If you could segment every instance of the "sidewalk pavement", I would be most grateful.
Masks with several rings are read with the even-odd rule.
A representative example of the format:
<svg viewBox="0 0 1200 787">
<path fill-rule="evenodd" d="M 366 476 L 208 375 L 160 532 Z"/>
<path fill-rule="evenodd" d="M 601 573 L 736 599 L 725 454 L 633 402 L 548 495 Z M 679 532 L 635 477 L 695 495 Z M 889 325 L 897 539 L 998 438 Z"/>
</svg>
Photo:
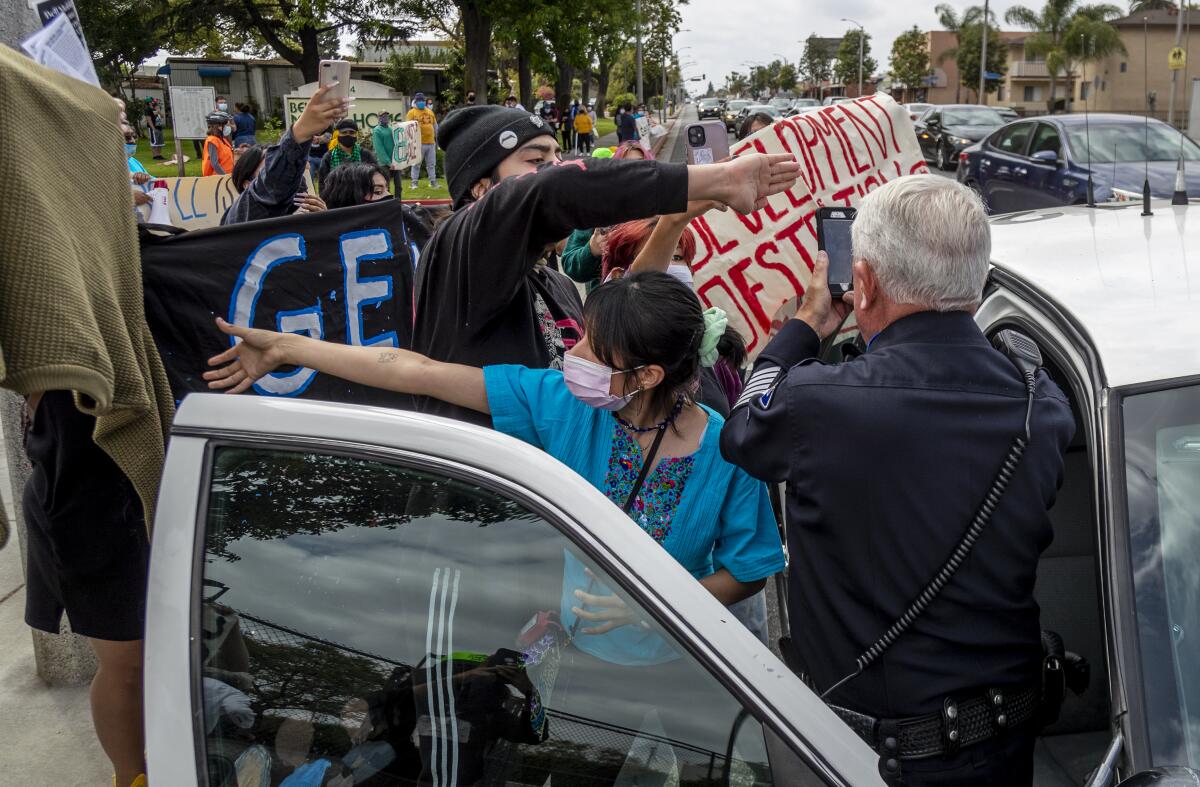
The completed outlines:
<svg viewBox="0 0 1200 787">
<path fill-rule="evenodd" d="M 9 542 L 0 552 L 0 787 L 31 787 L 45 785 L 60 787 L 106 787 L 111 784 L 111 768 L 96 738 L 92 724 L 87 686 L 50 687 L 37 676 L 30 632 L 24 621 L 25 602 L 23 560 L 14 522 Z M 19 438 L 0 432 L 0 498 L 11 523 L 13 504 L 3 440 Z"/>
<path fill-rule="evenodd" d="M 617 133 L 614 131 L 598 138 L 594 143 L 594 147 L 615 147 L 620 144 L 617 138 Z M 686 111 L 686 104 L 676 115 L 672 116 L 667 119 L 666 127 L 669 132 L 682 112 Z"/>
</svg>

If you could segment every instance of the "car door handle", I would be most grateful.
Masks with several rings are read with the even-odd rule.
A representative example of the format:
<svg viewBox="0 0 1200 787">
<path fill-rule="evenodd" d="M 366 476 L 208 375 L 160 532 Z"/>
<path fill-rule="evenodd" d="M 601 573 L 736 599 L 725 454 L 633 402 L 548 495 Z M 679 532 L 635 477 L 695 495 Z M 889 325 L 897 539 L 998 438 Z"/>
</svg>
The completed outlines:
<svg viewBox="0 0 1200 787">
<path fill-rule="evenodd" d="M 1028 174 L 1027 168 L 1023 167 L 1018 167 L 1013 170 L 1015 174 L 1023 176 Z"/>
<path fill-rule="evenodd" d="M 980 161 L 980 167 L 983 168 L 990 167 L 991 161 L 985 158 Z"/>
</svg>

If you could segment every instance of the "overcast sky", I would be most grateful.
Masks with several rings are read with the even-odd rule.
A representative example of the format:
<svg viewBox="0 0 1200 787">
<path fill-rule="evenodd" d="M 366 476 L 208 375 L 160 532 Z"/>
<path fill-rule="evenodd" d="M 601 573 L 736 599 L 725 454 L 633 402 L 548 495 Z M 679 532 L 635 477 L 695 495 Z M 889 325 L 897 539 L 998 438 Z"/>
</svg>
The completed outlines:
<svg viewBox="0 0 1200 787">
<path fill-rule="evenodd" d="M 803 40 L 813 33 L 823 37 L 839 37 L 851 26 L 839 19 L 850 18 L 862 23 L 870 36 L 871 54 L 879 65 L 879 72 L 886 72 L 892 42 L 897 35 L 915 24 L 922 30 L 937 29 L 939 25 L 934 10 L 936 0 L 825 0 L 802 2 L 789 0 L 692 0 L 682 7 L 682 30 L 675 38 L 676 48 L 691 47 L 680 53 L 681 63 L 697 62 L 683 69 L 685 77 L 705 75 L 718 88 L 723 85 L 725 76 L 735 69 L 745 74 L 749 69 L 744 62 L 765 63 L 784 56 L 794 63 L 803 51 Z M 989 4 L 1003 25 L 1003 12 L 1021 3 L 1040 10 L 1043 0 L 1029 0 L 1024 3 L 1000 0 Z M 948 4 L 961 10 L 983 2 L 952 1 Z M 692 92 L 704 92 L 705 82 L 691 83 Z"/>
</svg>

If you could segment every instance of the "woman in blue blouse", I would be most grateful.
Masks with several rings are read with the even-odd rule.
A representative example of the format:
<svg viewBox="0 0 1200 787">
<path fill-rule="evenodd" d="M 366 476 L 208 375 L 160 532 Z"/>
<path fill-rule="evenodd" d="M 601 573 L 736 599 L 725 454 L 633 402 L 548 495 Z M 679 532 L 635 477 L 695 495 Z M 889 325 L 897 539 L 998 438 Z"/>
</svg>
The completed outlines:
<svg viewBox="0 0 1200 787">
<path fill-rule="evenodd" d="M 664 272 L 638 273 L 596 288 L 585 303 L 586 334 L 567 354 L 563 371 L 505 365 L 480 368 L 437 362 L 410 351 L 329 343 L 300 336 L 232 326 L 218 319 L 221 331 L 243 340 L 209 362 L 221 368 L 206 373 L 210 387 L 240 393 L 278 366 L 295 364 L 375 387 L 433 397 L 491 415 L 495 428 L 545 450 L 594 484 L 726 606 L 759 592 L 767 578 L 785 567 L 781 544 L 765 486 L 721 458 L 719 444 L 722 417 L 693 400 L 701 364 L 712 365 L 727 320 L 719 309 L 704 311 L 692 290 Z M 636 619 L 615 595 L 605 595 L 577 560 L 568 554 L 564 571 L 563 627 L 578 631 L 573 643 L 582 651 L 607 663 L 643 666 L 662 664 L 678 657 L 667 643 Z"/>
</svg>

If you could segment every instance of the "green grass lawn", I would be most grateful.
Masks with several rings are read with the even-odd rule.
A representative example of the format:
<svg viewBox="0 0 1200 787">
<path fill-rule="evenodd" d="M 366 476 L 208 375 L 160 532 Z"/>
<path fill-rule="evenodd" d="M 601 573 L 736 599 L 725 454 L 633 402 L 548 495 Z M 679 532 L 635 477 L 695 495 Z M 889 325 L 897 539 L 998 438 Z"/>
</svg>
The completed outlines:
<svg viewBox="0 0 1200 787">
<path fill-rule="evenodd" d="M 597 119 L 595 133 L 597 139 L 611 133 L 615 133 L 616 129 L 616 124 L 615 119 L 608 117 Z"/>
</svg>

